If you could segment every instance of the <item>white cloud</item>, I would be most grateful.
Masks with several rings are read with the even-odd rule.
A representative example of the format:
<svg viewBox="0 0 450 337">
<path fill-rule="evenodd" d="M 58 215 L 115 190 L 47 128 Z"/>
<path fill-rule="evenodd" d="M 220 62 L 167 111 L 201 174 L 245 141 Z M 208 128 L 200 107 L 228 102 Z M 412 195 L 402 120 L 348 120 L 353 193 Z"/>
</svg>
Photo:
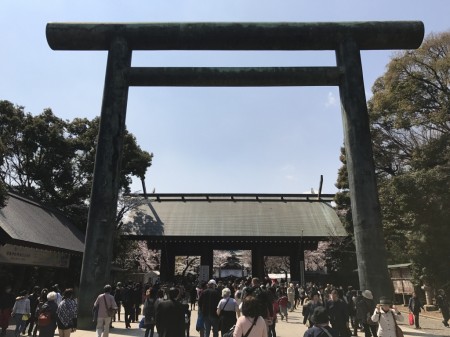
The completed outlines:
<svg viewBox="0 0 450 337">
<path fill-rule="evenodd" d="M 337 100 L 335 96 L 332 92 L 329 92 L 327 98 L 327 100 L 325 104 L 325 107 L 331 107 L 336 106 L 337 102 Z"/>
</svg>

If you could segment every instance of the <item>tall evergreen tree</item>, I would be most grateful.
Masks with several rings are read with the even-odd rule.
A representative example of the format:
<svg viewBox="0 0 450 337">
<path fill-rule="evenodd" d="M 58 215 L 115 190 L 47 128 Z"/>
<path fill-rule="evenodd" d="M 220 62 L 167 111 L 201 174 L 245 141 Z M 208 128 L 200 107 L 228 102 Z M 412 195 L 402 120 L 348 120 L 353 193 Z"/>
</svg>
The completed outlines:
<svg viewBox="0 0 450 337">
<path fill-rule="evenodd" d="M 375 163 L 377 172 L 386 241 L 390 263 L 413 262 L 417 277 L 426 266 L 434 285 L 441 286 L 449 282 L 450 276 L 448 265 L 450 258 L 450 246 L 447 239 L 450 226 L 450 90 L 450 31 L 439 34 L 430 35 L 418 50 L 402 52 L 396 55 L 388 65 L 386 73 L 376 81 L 373 87 L 373 95 L 368 104 L 371 123 Z"/>
</svg>

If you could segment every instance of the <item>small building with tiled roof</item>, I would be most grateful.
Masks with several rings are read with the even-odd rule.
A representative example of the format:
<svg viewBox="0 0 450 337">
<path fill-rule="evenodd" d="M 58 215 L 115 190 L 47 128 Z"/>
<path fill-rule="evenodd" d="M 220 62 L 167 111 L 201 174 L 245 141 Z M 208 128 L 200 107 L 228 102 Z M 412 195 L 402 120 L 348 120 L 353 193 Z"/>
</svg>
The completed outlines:
<svg viewBox="0 0 450 337">
<path fill-rule="evenodd" d="M 151 194 L 145 196 L 141 204 L 129 214 L 128 218 L 124 223 L 124 238 L 146 240 L 151 249 L 161 249 L 161 279 L 170 279 L 174 272 L 175 255 L 201 255 L 201 265 L 208 266 L 212 276 L 212 262 L 213 250 L 252 250 L 252 275 L 260 277 L 264 276 L 263 260 L 264 256 L 290 256 L 292 280 L 301 280 L 303 273 L 301 266 L 304 260 L 304 250 L 316 249 L 318 241 L 325 240 L 331 237 L 340 237 L 348 235 L 331 204 L 334 195 L 288 194 Z"/>
<path fill-rule="evenodd" d="M 5 264 L 64 268 L 68 268 L 71 256 L 81 257 L 84 251 L 84 234 L 66 217 L 60 212 L 42 204 L 13 193 L 9 193 L 6 206 L 0 209 L 0 264 Z"/>
</svg>

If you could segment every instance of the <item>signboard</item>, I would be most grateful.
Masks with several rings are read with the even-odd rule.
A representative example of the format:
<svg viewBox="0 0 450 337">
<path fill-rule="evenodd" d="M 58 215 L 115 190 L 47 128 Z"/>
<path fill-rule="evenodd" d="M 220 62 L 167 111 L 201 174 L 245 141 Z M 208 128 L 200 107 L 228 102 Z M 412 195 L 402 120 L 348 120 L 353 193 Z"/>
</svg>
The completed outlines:
<svg viewBox="0 0 450 337">
<path fill-rule="evenodd" d="M 36 266 L 41 266 L 61 268 L 69 268 L 70 255 L 66 253 L 62 253 L 20 246 L 12 245 L 0 246 L 0 263 L 17 264 Z"/>
</svg>

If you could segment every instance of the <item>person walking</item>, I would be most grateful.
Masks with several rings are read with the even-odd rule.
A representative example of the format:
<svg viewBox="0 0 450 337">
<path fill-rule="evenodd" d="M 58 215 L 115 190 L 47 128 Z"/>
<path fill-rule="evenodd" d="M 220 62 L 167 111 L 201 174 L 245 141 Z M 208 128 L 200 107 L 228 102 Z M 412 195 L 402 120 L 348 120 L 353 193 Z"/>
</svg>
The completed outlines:
<svg viewBox="0 0 450 337">
<path fill-rule="evenodd" d="M 99 295 L 94 303 L 94 308 L 96 308 L 97 316 L 97 321 L 96 327 L 97 337 L 108 337 L 109 335 L 110 326 L 112 318 L 108 312 L 108 309 L 112 309 L 117 310 L 117 305 L 114 298 L 110 293 L 113 288 L 109 285 L 105 285 L 104 289 L 104 293 Z"/>
<path fill-rule="evenodd" d="M 424 310 L 423 305 L 418 297 L 416 292 L 413 292 L 411 297 L 409 301 L 408 308 L 410 312 L 414 315 L 414 321 L 416 330 L 417 329 L 421 329 L 419 322 L 419 315 L 421 311 L 422 308 Z"/>
<path fill-rule="evenodd" d="M 235 324 L 237 320 L 237 316 L 239 317 L 240 313 L 238 305 L 234 298 L 231 298 L 231 292 L 229 288 L 224 288 L 222 291 L 222 298 L 219 302 L 217 308 L 217 314 L 219 318 L 219 326 L 222 335 L 229 331 L 231 327 Z"/>
<path fill-rule="evenodd" d="M 403 315 L 392 305 L 392 301 L 385 297 L 381 297 L 379 303 L 376 307 L 375 311 L 371 317 L 372 321 L 378 322 L 378 329 L 377 334 L 381 337 L 397 337 L 396 330 L 397 321 L 402 322 L 404 319 Z"/>
<path fill-rule="evenodd" d="M 30 317 L 30 302 L 28 298 L 28 294 L 26 290 L 22 290 L 19 294 L 15 301 L 11 314 L 16 324 L 15 333 L 15 337 L 19 337 L 22 331 L 25 329 L 26 323 Z"/>
<path fill-rule="evenodd" d="M 70 334 L 76 330 L 77 322 L 77 304 L 73 297 L 73 289 L 69 288 L 64 291 L 61 303 L 59 304 L 56 312 L 57 314 L 57 325 L 59 333 L 59 337 L 70 337 Z"/>
<path fill-rule="evenodd" d="M 15 298 L 11 291 L 12 290 L 10 286 L 7 286 L 1 291 L 0 296 L 0 326 L 2 330 L 1 332 L 1 336 L 5 336 L 8 328 L 11 316 L 12 309 L 14 305 L 15 301 Z"/>
<path fill-rule="evenodd" d="M 440 310 L 443 317 L 443 319 L 442 323 L 443 323 L 445 327 L 449 327 L 449 322 L 448 324 L 449 316 L 449 304 L 445 293 L 443 289 L 439 289 L 438 291 L 438 295 L 436 299 L 436 302 Z"/>
<path fill-rule="evenodd" d="M 33 337 L 36 337 L 39 330 L 38 318 L 40 313 L 43 306 L 47 301 L 47 297 L 48 293 L 49 292 L 47 288 L 43 288 L 40 293 L 40 297 L 39 295 L 37 306 L 35 311 L 31 313 L 34 315 L 36 324 L 35 325 L 32 334 Z"/>
<path fill-rule="evenodd" d="M 156 322 L 156 326 L 159 337 L 185 337 L 185 313 L 183 305 L 179 302 L 177 300 L 179 296 L 179 289 L 173 287 L 169 289 L 169 299 L 165 301 L 159 303 L 156 308 L 156 314 L 155 318 Z"/>
<path fill-rule="evenodd" d="M 371 317 L 375 308 L 375 304 L 373 300 L 373 293 L 369 290 L 364 290 L 361 295 L 358 295 L 355 300 L 356 310 L 356 318 L 357 322 L 356 327 L 360 324 L 362 324 L 364 331 L 366 337 L 377 337 L 378 323 L 372 321 Z M 357 336 L 357 328 L 355 328 L 353 336 Z"/>
<path fill-rule="evenodd" d="M 289 302 L 287 306 L 290 312 L 293 312 L 295 307 L 295 291 L 294 284 L 292 283 L 290 283 L 288 288 L 287 289 L 287 294 L 288 302 Z"/>
<path fill-rule="evenodd" d="M 320 300 L 320 294 L 317 292 L 313 292 L 311 295 L 311 300 L 308 302 L 307 307 L 305 310 L 306 317 L 310 327 L 314 325 L 314 323 L 312 321 L 312 316 L 316 307 L 323 306 L 323 304 Z"/>
<path fill-rule="evenodd" d="M 145 333 L 144 337 L 153 337 L 154 333 L 155 321 L 156 310 L 156 306 L 155 302 L 154 295 L 151 288 L 146 291 L 146 298 L 144 304 L 143 310 L 144 318 L 144 326 L 146 330 Z"/>
<path fill-rule="evenodd" d="M 195 308 L 197 300 L 197 290 L 195 285 L 193 283 L 189 291 L 190 305 L 190 311 L 195 310 Z"/>
<path fill-rule="evenodd" d="M 338 295 L 338 290 L 334 289 L 331 292 L 330 297 L 331 299 L 327 301 L 325 307 L 330 320 L 331 327 L 337 331 L 338 331 L 340 337 L 345 337 L 350 336 L 349 323 L 349 317 L 347 305 L 343 299 Z"/>
<path fill-rule="evenodd" d="M 233 337 L 267 337 L 268 335 L 266 322 L 265 322 L 264 318 L 259 315 L 260 311 L 260 303 L 253 295 L 248 295 L 243 299 L 242 306 L 242 314 L 237 321 L 233 334 Z"/>
<path fill-rule="evenodd" d="M 285 290 L 283 289 L 279 298 L 278 299 L 278 305 L 281 318 L 282 321 L 285 317 L 286 322 L 288 322 L 288 307 L 289 301 Z"/>
<path fill-rule="evenodd" d="M 121 320 L 120 316 L 121 312 L 122 292 L 122 284 L 121 282 L 117 282 L 116 287 L 114 293 L 114 298 L 116 302 L 118 308 L 117 311 L 117 321 L 119 321 Z M 113 320 L 114 322 L 115 320 L 115 316 Z"/>
<path fill-rule="evenodd" d="M 52 291 L 47 294 L 47 300 L 42 306 L 39 311 L 38 318 L 39 333 L 39 337 L 54 337 L 55 331 L 57 325 L 56 321 L 57 321 L 57 306 L 56 302 L 57 298 L 57 293 Z M 42 316 L 46 316 L 45 324 L 41 318 Z"/>
<path fill-rule="evenodd" d="M 204 337 L 210 337 L 211 328 L 213 331 L 213 337 L 218 337 L 218 325 L 217 306 L 221 299 L 221 295 L 216 288 L 216 281 L 212 278 L 207 285 L 207 289 L 203 291 L 199 299 L 198 307 L 201 311 L 205 329 L 204 333 Z"/>
<path fill-rule="evenodd" d="M 36 322 L 36 317 L 35 313 L 39 302 L 40 290 L 39 286 L 34 286 L 33 291 L 28 297 L 30 301 L 30 313 L 31 313 L 30 317 L 26 323 L 26 324 L 22 332 L 24 335 L 27 328 L 28 326 L 28 336 L 31 336 L 33 331 L 34 326 Z"/>
<path fill-rule="evenodd" d="M 127 329 L 131 328 L 131 324 L 133 311 L 133 292 L 132 285 L 131 281 L 128 281 L 125 286 L 121 291 L 121 298 L 122 304 L 124 308 L 124 316 L 125 326 Z"/>
</svg>

